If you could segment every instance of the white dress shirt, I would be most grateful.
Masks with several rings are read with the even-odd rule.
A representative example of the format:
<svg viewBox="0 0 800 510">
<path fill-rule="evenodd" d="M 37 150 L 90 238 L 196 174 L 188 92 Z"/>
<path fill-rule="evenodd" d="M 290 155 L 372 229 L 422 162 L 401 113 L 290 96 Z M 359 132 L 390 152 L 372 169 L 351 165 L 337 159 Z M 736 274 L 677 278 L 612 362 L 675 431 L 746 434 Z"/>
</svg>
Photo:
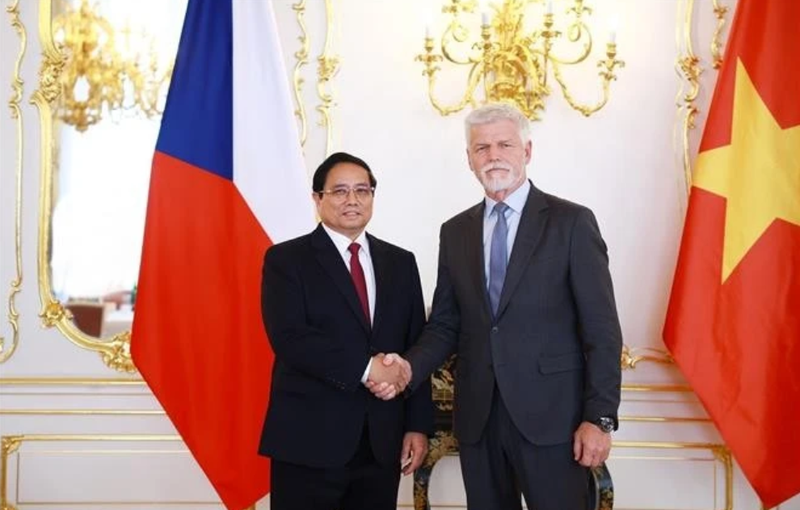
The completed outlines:
<svg viewBox="0 0 800 510">
<path fill-rule="evenodd" d="M 374 268 L 372 263 L 368 240 L 364 231 L 354 240 L 333 230 L 323 223 L 323 227 L 333 242 L 343 261 L 349 273 L 350 270 L 350 262 L 352 255 L 348 248 L 354 242 L 359 244 L 360 248 L 358 254 L 361 265 L 363 269 L 366 282 L 368 301 L 370 316 L 370 324 L 374 319 L 376 289 Z M 370 358 L 365 371 L 361 379 L 362 384 L 366 382 L 371 368 L 372 359 Z"/>
<path fill-rule="evenodd" d="M 510 259 L 514 242 L 517 234 L 522 212 L 527 201 L 531 186 L 530 181 L 526 180 L 523 184 L 506 198 L 503 202 L 510 207 L 505 213 L 508 228 L 507 251 L 507 255 Z M 484 257 L 485 283 L 488 290 L 489 282 L 489 268 L 490 262 L 491 240 L 492 235 L 497 222 L 497 216 L 494 212 L 494 207 L 498 202 L 488 197 L 485 197 L 485 208 L 483 226 L 483 241 Z"/>
</svg>

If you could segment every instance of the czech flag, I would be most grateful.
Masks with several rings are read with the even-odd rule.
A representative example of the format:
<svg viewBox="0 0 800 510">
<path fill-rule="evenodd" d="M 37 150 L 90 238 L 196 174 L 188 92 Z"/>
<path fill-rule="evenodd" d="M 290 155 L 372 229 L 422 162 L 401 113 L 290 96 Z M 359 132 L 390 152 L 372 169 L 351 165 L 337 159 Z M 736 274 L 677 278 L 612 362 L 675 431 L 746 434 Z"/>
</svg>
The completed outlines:
<svg viewBox="0 0 800 510">
<path fill-rule="evenodd" d="M 262 322 L 260 306 L 261 274 L 264 251 L 272 244 L 309 232 L 315 223 L 311 195 L 303 161 L 271 0 L 189 0 L 174 71 L 153 162 L 131 348 L 133 361 L 229 510 L 248 508 L 269 491 L 269 461 L 256 453 L 268 400 L 273 357 Z"/>
</svg>

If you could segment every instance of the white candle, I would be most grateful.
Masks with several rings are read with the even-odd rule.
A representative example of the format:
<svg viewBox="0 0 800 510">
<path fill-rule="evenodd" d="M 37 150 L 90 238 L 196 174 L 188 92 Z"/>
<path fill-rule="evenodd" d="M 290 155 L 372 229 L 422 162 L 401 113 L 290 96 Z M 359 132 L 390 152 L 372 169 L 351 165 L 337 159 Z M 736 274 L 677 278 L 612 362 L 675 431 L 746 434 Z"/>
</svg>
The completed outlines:
<svg viewBox="0 0 800 510">
<path fill-rule="evenodd" d="M 482 25 L 486 26 L 490 24 L 490 19 L 488 11 L 484 11 L 481 13 Z"/>
<path fill-rule="evenodd" d="M 610 16 L 608 23 L 608 30 L 609 28 L 608 37 L 608 44 L 616 44 L 616 38 L 617 32 L 619 25 L 619 20 L 618 15 L 615 13 Z"/>
<path fill-rule="evenodd" d="M 434 18 L 433 14 L 430 10 L 426 9 L 423 14 L 422 20 L 425 32 L 425 37 L 430 39 L 432 32 L 432 27 Z"/>
<path fill-rule="evenodd" d="M 553 14 L 553 4 L 552 0 L 548 0 L 546 6 L 546 14 Z"/>
</svg>

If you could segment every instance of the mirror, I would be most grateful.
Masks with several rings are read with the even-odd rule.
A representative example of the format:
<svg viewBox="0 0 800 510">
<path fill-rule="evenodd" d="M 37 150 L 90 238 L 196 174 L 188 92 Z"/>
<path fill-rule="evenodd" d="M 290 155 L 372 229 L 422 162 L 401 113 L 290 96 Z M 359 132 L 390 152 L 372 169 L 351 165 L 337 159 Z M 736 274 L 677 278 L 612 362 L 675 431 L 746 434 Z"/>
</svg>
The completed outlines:
<svg viewBox="0 0 800 510">
<path fill-rule="evenodd" d="M 41 130 L 41 193 L 38 250 L 38 274 L 43 326 L 56 328 L 77 346 L 100 353 L 105 364 L 116 370 L 135 372 L 130 355 L 130 328 L 135 312 L 135 302 L 150 169 L 171 69 L 177 47 L 187 0 L 141 0 L 133 3 L 116 0 L 39 0 L 39 18 L 42 53 L 38 87 L 30 101 L 38 107 Z M 283 4 L 284 11 L 295 15 L 302 32 L 303 50 L 293 54 L 297 61 L 293 75 L 296 100 L 300 103 L 302 78 L 298 68 L 307 61 L 307 35 L 302 21 L 306 6 Z M 327 110 L 332 99 L 323 87 L 336 67 L 325 49 L 316 90 L 324 104 L 317 108 L 323 115 L 329 145 L 331 137 Z M 331 16 L 325 15 L 326 34 L 330 34 Z M 303 107 L 298 112 L 305 127 Z"/>
<path fill-rule="evenodd" d="M 187 0 L 120 2 L 116 0 L 40 0 L 41 32 L 44 52 L 39 88 L 31 99 L 39 108 L 42 130 L 43 158 L 39 267 L 40 290 L 43 306 L 42 317 L 46 326 L 55 326 L 79 346 L 100 351 L 108 365 L 123 371 L 135 371 L 129 356 L 130 328 L 133 318 L 151 163 Z"/>
</svg>

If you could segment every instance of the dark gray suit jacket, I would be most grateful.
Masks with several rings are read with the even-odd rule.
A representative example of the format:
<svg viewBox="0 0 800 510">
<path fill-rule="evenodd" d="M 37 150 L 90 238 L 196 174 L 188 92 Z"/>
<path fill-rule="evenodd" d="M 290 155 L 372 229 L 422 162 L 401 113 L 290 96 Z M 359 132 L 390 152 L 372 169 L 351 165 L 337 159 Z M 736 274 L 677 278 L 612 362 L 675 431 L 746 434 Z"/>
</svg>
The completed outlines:
<svg viewBox="0 0 800 510">
<path fill-rule="evenodd" d="M 462 443 L 477 443 L 488 419 L 495 383 L 517 428 L 532 444 L 547 445 L 568 442 L 581 421 L 593 421 L 602 415 L 616 417 L 620 399 L 622 341 L 609 270 L 606 247 L 590 209 L 544 193 L 532 186 L 521 217 L 509 262 L 497 318 L 493 320 L 485 282 L 483 236 L 484 201 L 445 222 L 441 228 L 438 276 L 431 315 L 420 339 L 406 355 L 412 365 L 415 381 L 424 380 L 453 353 L 457 352 L 454 422 L 456 436 Z"/>
</svg>

